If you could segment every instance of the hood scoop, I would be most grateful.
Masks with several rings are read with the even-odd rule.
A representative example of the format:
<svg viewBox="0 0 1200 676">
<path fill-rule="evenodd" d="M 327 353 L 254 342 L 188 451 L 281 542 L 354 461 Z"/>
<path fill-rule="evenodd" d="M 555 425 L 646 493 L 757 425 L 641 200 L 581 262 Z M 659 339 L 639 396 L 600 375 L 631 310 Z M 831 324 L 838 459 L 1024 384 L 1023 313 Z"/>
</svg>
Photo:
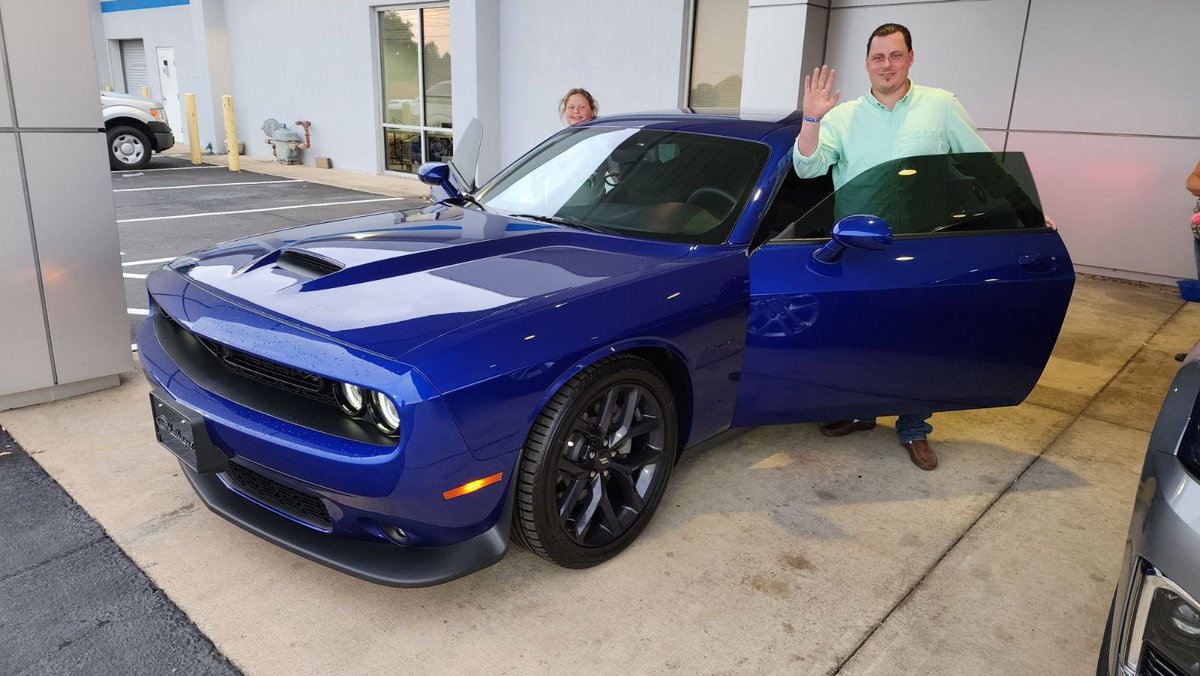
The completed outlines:
<svg viewBox="0 0 1200 676">
<path fill-rule="evenodd" d="M 337 261 L 305 251 L 294 249 L 288 249 L 281 252 L 275 262 L 279 267 L 295 274 L 313 278 L 320 277 L 336 272 L 344 268 L 343 264 Z"/>
</svg>

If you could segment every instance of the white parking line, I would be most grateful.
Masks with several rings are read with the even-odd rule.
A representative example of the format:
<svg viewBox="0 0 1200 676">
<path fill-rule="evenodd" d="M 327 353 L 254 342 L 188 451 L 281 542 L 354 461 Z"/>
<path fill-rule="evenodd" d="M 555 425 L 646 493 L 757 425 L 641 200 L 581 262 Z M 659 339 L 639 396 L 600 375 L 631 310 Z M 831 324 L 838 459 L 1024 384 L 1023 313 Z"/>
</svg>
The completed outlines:
<svg viewBox="0 0 1200 676">
<path fill-rule="evenodd" d="M 114 189 L 113 193 L 140 191 L 187 189 L 213 187 L 220 187 L 271 184 L 292 183 L 302 182 L 302 179 L 289 179 L 287 180 L 263 181 L 240 182 L 209 184 L 198 184 L 178 186 L 146 187 L 142 188 L 120 189 Z"/>
<path fill-rule="evenodd" d="M 149 311 L 147 309 L 127 308 L 127 314 L 132 315 L 144 316 L 148 316 Z"/>
<path fill-rule="evenodd" d="M 122 267 L 136 266 L 146 264 L 151 264 L 168 262 L 173 260 L 177 257 L 168 257 L 166 258 L 161 258 L 127 262 L 122 262 Z"/>
<path fill-rule="evenodd" d="M 131 219 L 118 219 L 117 223 L 129 223 L 192 218 L 211 216 L 231 215 L 308 208 L 377 202 L 405 200 L 409 198 L 397 197 L 346 201 L 297 205 L 221 212 L 211 212 L 158 217 L 154 217 Z"/>
<path fill-rule="evenodd" d="M 162 168 L 144 169 L 137 173 L 155 171 L 185 170 L 198 169 L 207 169 L 228 168 L 221 165 L 201 165 L 199 166 L 171 167 Z M 113 170 L 109 173 L 124 173 L 132 175 L 138 175 L 128 170 Z"/>
<path fill-rule="evenodd" d="M 123 278 L 136 279 L 145 279 L 149 276 L 147 274 L 127 273 L 123 273 Z"/>
</svg>

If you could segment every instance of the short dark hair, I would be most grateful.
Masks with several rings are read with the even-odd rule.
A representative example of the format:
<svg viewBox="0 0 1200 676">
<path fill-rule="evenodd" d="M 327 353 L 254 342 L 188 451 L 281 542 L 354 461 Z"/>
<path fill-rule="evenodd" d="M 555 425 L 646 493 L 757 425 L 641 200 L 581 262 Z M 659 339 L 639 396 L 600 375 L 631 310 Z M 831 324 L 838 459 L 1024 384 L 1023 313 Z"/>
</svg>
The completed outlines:
<svg viewBox="0 0 1200 676">
<path fill-rule="evenodd" d="M 884 37 L 898 32 L 903 35 L 908 51 L 912 52 L 912 40 L 910 32 L 905 26 L 894 23 L 885 23 L 876 28 L 872 33 L 868 40 L 867 49 L 868 58 L 870 54 L 870 45 L 874 38 L 879 37 Z"/>
</svg>

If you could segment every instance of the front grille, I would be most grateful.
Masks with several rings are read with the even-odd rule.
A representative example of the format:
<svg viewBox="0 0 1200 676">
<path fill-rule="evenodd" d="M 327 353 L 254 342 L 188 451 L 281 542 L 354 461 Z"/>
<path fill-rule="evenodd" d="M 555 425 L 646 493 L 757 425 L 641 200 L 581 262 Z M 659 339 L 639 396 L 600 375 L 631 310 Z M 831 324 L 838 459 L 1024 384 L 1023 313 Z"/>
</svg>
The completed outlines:
<svg viewBox="0 0 1200 676">
<path fill-rule="evenodd" d="M 1187 676 L 1186 672 L 1176 666 L 1150 643 L 1146 641 L 1143 645 L 1142 656 L 1136 673 L 1140 676 Z"/>
<path fill-rule="evenodd" d="M 329 530 L 332 522 L 322 500 L 269 478 L 231 461 L 224 475 L 239 489 L 266 504 L 287 514 L 324 530 Z"/>
<path fill-rule="evenodd" d="M 332 383 L 322 376 L 281 364 L 238 350 L 217 343 L 196 334 L 192 334 L 210 352 L 219 359 L 222 366 L 238 375 L 288 391 L 336 405 L 337 404 Z M 172 320 L 180 330 L 190 333 L 180 325 Z"/>
<path fill-rule="evenodd" d="M 337 262 L 304 252 L 296 250 L 286 250 L 280 254 L 277 260 L 277 264 L 286 269 L 291 268 L 300 268 L 303 273 L 314 273 L 321 276 L 342 270 L 343 266 Z"/>
</svg>

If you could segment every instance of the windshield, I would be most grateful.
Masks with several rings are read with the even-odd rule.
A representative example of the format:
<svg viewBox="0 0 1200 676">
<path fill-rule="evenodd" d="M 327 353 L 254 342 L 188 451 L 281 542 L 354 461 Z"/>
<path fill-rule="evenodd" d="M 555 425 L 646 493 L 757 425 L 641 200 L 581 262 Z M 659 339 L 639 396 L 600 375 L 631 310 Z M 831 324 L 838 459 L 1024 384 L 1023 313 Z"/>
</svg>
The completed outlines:
<svg viewBox="0 0 1200 676">
<path fill-rule="evenodd" d="M 983 152 L 907 157 L 882 163 L 859 174 L 813 208 L 779 235 L 779 239 L 829 238 L 833 223 L 848 214 L 867 214 L 882 218 L 896 235 L 921 235 L 948 232 L 972 232 L 1046 227 L 1032 177 L 1024 155 L 1016 152 L 998 153 Z"/>
<path fill-rule="evenodd" d="M 477 200 L 490 211 L 576 224 L 604 231 L 656 239 L 697 243 L 723 243 L 741 212 L 770 152 L 766 146 L 755 142 L 687 133 L 611 127 L 591 127 L 568 130 L 551 138 L 482 189 Z"/>
</svg>

